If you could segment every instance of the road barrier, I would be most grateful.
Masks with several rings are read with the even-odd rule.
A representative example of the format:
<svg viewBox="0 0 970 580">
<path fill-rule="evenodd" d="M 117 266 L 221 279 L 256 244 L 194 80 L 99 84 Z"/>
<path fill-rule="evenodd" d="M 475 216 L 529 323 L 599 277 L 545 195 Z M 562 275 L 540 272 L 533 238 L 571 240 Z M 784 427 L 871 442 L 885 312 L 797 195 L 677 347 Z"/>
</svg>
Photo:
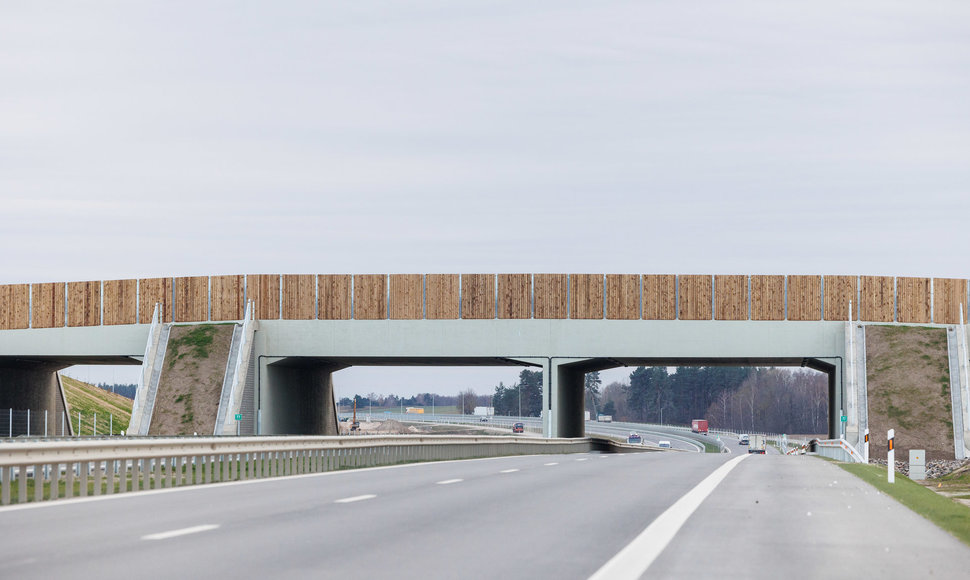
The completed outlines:
<svg viewBox="0 0 970 580">
<path fill-rule="evenodd" d="M 222 481 L 232 481 L 426 461 L 467 459 L 517 455 L 581 453 L 604 448 L 608 443 L 593 439 L 544 439 L 501 436 L 395 436 L 317 437 L 213 437 L 68 440 L 1 444 L 0 452 L 0 504 L 35 502 L 65 498 L 106 495 L 142 490 L 168 488 Z"/>
<path fill-rule="evenodd" d="M 816 450 L 819 455 L 844 462 L 852 462 L 865 463 L 863 456 L 849 443 L 843 439 L 834 439 L 830 440 L 818 440 Z"/>
</svg>

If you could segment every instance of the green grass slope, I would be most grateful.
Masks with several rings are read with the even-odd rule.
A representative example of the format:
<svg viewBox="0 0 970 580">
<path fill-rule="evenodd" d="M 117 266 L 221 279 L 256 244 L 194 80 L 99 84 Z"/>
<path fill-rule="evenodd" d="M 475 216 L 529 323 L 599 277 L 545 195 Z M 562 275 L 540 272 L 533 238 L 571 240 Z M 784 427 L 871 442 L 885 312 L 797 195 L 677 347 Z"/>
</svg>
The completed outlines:
<svg viewBox="0 0 970 580">
<path fill-rule="evenodd" d="M 109 434 L 109 426 L 112 434 L 118 434 L 122 430 L 126 430 L 130 420 L 132 405 L 132 401 L 124 397 L 67 376 L 61 375 L 62 382 L 68 407 L 68 412 L 75 435 L 94 435 L 94 416 L 97 414 L 97 434 Z M 81 412 L 81 422 L 79 431 L 78 418 L 78 412 Z"/>
</svg>

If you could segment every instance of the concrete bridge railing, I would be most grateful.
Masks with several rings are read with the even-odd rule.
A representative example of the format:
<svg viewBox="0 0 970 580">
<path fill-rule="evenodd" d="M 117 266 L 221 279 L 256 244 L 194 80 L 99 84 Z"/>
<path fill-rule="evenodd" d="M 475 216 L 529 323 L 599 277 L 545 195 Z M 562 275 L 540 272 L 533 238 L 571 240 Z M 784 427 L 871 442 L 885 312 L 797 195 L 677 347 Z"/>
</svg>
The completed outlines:
<svg viewBox="0 0 970 580">
<path fill-rule="evenodd" d="M 591 439 L 543 439 L 500 436 L 361 436 L 357 437 L 297 437 L 271 438 L 261 437 L 142 439 L 112 439 L 56 441 L 3 444 L 0 448 L 0 500 L 3 505 L 177 487 L 196 484 L 254 479 L 419 461 L 451 460 L 515 455 L 581 453 L 609 444 Z"/>
</svg>

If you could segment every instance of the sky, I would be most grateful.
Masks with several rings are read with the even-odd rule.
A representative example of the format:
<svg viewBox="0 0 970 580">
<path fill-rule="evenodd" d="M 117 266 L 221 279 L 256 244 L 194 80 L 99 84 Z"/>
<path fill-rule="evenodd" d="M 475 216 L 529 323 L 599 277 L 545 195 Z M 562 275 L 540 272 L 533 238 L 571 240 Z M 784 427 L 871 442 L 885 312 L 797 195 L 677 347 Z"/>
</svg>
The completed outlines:
<svg viewBox="0 0 970 580">
<path fill-rule="evenodd" d="M 664 1 L 488 0 L 446 1 L 92 2 L 7 2 L 0 17 L 0 283 L 251 273 L 411 273 L 556 272 L 717 274 L 851 274 L 968 277 L 964 235 L 970 192 L 970 6 L 964 1 Z"/>
</svg>

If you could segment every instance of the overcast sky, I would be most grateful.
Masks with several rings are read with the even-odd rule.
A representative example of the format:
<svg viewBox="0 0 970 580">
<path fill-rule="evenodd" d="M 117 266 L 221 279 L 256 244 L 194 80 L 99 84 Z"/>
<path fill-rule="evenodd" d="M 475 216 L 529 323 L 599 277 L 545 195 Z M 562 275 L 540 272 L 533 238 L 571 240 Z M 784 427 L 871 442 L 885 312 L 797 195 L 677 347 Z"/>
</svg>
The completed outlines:
<svg viewBox="0 0 970 580">
<path fill-rule="evenodd" d="M 239 273 L 526 272 L 868 274 L 968 277 L 966 224 L 970 197 L 970 3 L 931 1 L 507 1 L 193 2 L 7 2 L 0 14 L 0 283 Z"/>
</svg>

